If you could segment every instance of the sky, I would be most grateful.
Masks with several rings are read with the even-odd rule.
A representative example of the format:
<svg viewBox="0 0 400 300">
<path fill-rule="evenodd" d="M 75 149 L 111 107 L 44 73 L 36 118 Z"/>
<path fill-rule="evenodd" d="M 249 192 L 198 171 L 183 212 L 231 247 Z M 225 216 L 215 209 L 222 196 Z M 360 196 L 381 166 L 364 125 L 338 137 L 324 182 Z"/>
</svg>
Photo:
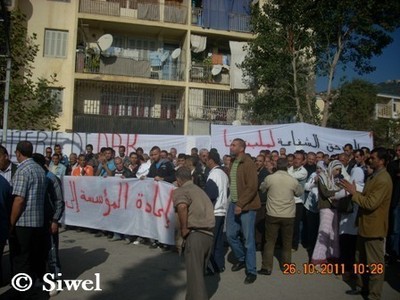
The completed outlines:
<svg viewBox="0 0 400 300">
<path fill-rule="evenodd" d="M 334 83 L 335 89 L 340 81 L 340 77 L 346 76 L 346 81 L 350 81 L 354 79 L 362 79 L 368 81 L 372 83 L 379 83 L 384 82 L 388 80 L 400 80 L 400 28 L 392 34 L 393 41 L 390 45 L 385 48 L 380 56 L 372 58 L 372 65 L 376 67 L 375 71 L 369 74 L 359 75 L 351 69 L 350 65 L 344 73 L 340 68 L 337 68 L 337 73 L 335 77 Z M 318 93 L 327 90 L 327 78 L 318 78 L 316 88 Z"/>
</svg>

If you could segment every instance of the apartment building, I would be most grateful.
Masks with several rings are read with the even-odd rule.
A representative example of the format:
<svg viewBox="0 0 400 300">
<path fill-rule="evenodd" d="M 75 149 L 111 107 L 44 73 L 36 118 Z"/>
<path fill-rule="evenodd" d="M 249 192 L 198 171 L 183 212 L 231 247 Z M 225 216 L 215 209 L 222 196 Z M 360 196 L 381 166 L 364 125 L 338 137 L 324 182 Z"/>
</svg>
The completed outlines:
<svg viewBox="0 0 400 300">
<path fill-rule="evenodd" d="M 209 134 L 211 124 L 246 123 L 246 116 L 241 106 L 251 95 L 242 71 L 238 66 L 245 56 L 243 46 L 253 36 L 250 32 L 250 11 L 252 5 L 259 5 L 257 1 L 245 0 L 53 0 L 13 0 L 11 4 L 21 9 L 27 16 L 28 32 L 37 34 L 40 51 L 35 61 L 34 76 L 49 77 L 53 72 L 57 74 L 58 81 L 55 89 L 61 101 L 61 115 L 59 121 L 62 131 L 157 134 Z"/>
</svg>

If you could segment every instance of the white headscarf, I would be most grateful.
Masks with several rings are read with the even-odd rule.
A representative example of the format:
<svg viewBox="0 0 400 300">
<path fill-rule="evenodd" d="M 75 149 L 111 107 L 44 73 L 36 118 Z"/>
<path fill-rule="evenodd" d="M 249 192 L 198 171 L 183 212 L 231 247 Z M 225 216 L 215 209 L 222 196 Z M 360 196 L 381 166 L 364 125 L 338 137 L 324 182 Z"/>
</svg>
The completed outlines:
<svg viewBox="0 0 400 300">
<path fill-rule="evenodd" d="M 337 179 L 334 178 L 333 174 L 333 170 L 337 169 L 341 169 L 341 174 L 343 175 L 343 179 L 348 180 L 350 180 L 350 177 L 342 163 L 338 160 L 335 160 L 329 163 L 327 170 L 322 169 L 319 175 L 322 183 L 326 186 L 328 190 L 333 191 L 338 191 L 342 188 L 336 184 L 337 180 Z"/>
</svg>

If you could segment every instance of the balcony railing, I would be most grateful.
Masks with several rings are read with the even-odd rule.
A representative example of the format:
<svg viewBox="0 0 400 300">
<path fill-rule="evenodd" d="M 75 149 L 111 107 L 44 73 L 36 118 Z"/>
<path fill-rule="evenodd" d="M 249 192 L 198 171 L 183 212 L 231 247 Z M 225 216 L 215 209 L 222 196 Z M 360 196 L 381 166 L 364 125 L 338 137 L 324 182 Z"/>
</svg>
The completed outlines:
<svg viewBox="0 0 400 300">
<path fill-rule="evenodd" d="M 141 77 L 162 80 L 182 81 L 184 79 L 183 74 L 184 67 L 183 63 L 169 61 L 162 63 L 149 60 L 137 60 L 132 58 L 112 56 L 113 57 L 105 57 L 98 54 L 92 54 L 88 55 L 83 52 L 78 52 L 76 56 L 76 72 L 81 73 L 103 74 L 108 75 L 115 75 L 135 77 Z"/>
<path fill-rule="evenodd" d="M 230 83 L 230 77 L 228 69 L 224 68 L 220 65 L 214 65 L 198 63 L 194 63 L 191 67 L 190 74 L 190 81 L 195 82 L 209 83 L 229 85 Z"/>
<path fill-rule="evenodd" d="M 76 80 L 75 84 L 74 107 L 74 130 L 85 132 L 117 132 L 126 133 L 131 132 L 153 134 L 157 133 L 162 134 L 183 134 L 184 104 L 184 89 L 174 88 L 169 88 L 155 89 L 143 84 L 80 80 Z M 110 131 L 106 131 L 108 127 Z"/>
<path fill-rule="evenodd" d="M 376 104 L 376 117 L 378 118 L 397 119 L 400 117 L 400 111 L 396 111 L 393 109 L 393 105 L 391 100 L 388 104 Z"/>
<path fill-rule="evenodd" d="M 131 132 L 142 134 L 170 134 L 179 135 L 184 133 L 184 121 L 176 119 L 172 120 L 168 119 L 144 118 L 121 117 L 96 115 L 75 114 L 73 121 L 73 130 L 76 132 L 97 132 L 101 133 L 105 132 L 110 133 L 133 133 Z"/>
<path fill-rule="evenodd" d="M 110 0 L 106 1 L 96 0 L 80 0 L 79 12 L 84 13 L 113 16 L 152 21 L 160 21 L 170 23 L 187 24 L 187 13 L 188 9 L 187 6 L 176 2 L 167 2 L 164 4 L 160 4 L 158 0 Z"/>
<path fill-rule="evenodd" d="M 197 26 L 201 27 L 205 27 L 213 29 L 222 30 L 242 32 L 251 32 L 250 22 L 251 16 L 247 15 L 235 13 L 228 13 L 224 11 L 216 11 L 210 10 L 207 17 L 203 10 L 204 9 L 197 7 L 193 7 L 191 15 L 191 24 Z M 209 21 L 206 20 L 208 17 Z"/>
</svg>

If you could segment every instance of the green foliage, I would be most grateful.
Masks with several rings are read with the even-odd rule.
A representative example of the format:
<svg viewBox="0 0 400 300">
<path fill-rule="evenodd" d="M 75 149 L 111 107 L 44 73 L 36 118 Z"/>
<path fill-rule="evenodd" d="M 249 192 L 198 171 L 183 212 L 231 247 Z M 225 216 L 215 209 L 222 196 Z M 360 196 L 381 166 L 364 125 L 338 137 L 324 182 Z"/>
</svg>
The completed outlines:
<svg viewBox="0 0 400 300">
<path fill-rule="evenodd" d="M 252 17 L 252 27 L 257 37 L 249 45 L 250 54 L 243 65 L 247 72 L 253 79 L 254 88 L 260 91 L 255 98 L 246 108 L 253 114 L 253 118 L 269 122 L 277 121 L 282 116 L 299 121 L 318 123 L 315 105 L 314 75 L 327 76 L 326 92 L 321 96 L 325 104 L 320 125 L 326 126 L 330 117 L 331 107 L 338 98 L 339 93 L 333 89 L 333 81 L 338 67 L 352 66 L 360 74 L 368 73 L 376 69 L 370 63 L 373 56 L 380 55 L 385 47 L 391 43 L 392 39 L 389 34 L 400 26 L 400 2 L 392 0 L 340 0 L 270 0 L 260 9 L 255 7 Z M 332 123 L 339 124 L 336 119 Z M 273 116 L 271 111 L 278 114 Z"/>
<path fill-rule="evenodd" d="M 26 17 L 19 11 L 13 11 L 11 14 L 11 27 L 10 34 L 12 63 L 9 101 L 8 124 L 8 128 L 24 130 L 28 129 L 35 130 L 57 130 L 59 127 L 57 120 L 59 113 L 57 106 L 57 98 L 52 92 L 51 87 L 57 82 L 55 74 L 48 79 L 44 78 L 40 78 L 34 81 L 32 77 L 33 62 L 39 51 L 39 46 L 35 43 L 36 39 L 36 34 L 28 36 L 26 28 Z M 1 74 L 5 77 L 6 58 L 0 59 L 0 68 Z M 4 99 L 4 88 L 0 93 L 1 98 Z M 0 107 L 0 112 L 3 116 L 3 107 Z M 4 40 L 4 33 L 2 33 L 1 40 Z"/>
<path fill-rule="evenodd" d="M 340 89 L 338 97 L 331 107 L 330 116 L 328 123 L 329 127 L 352 130 L 371 131 L 373 130 L 375 120 L 374 119 L 375 104 L 377 103 L 377 91 L 375 86 L 368 82 L 361 80 L 355 80 L 351 82 L 344 84 Z"/>
<path fill-rule="evenodd" d="M 389 148 L 393 148 L 400 143 L 400 120 L 384 119 L 377 119 L 374 125 L 374 144 L 377 145 Z"/>
<path fill-rule="evenodd" d="M 255 89 L 259 91 L 245 109 L 251 112 L 253 120 L 259 123 L 307 121 L 313 124 L 316 120 L 315 98 L 309 84 L 312 79 L 312 55 L 313 35 L 308 29 L 308 21 L 302 14 L 306 9 L 307 1 L 281 1 L 275 0 L 266 2 L 262 9 L 254 8 L 252 15 L 252 25 L 256 38 L 249 43 L 249 54 L 243 65 L 246 73 L 254 79 L 253 84 Z"/>
<path fill-rule="evenodd" d="M 340 89 L 338 98 L 331 107 L 330 116 L 328 123 L 329 127 L 341 129 L 351 130 L 368 131 L 373 132 L 375 145 L 383 146 L 390 148 L 399 143 L 400 121 L 389 119 L 375 119 L 375 107 L 379 100 L 377 96 L 377 86 L 366 81 L 360 80 L 353 80 L 352 82 L 344 84 Z"/>
<path fill-rule="evenodd" d="M 400 2 L 392 0 L 384 0 L 380 1 L 374 0 L 316 0 L 309 8 L 307 14 L 309 18 L 313 23 L 312 28 L 315 34 L 316 40 L 314 50 L 316 57 L 316 70 L 318 75 L 327 77 L 327 85 L 326 92 L 323 98 L 325 104 L 322 119 L 322 126 L 326 126 L 328 122 L 330 109 L 330 105 L 336 101 L 337 95 L 333 89 L 332 85 L 335 74 L 338 67 L 344 69 L 348 66 L 352 66 L 360 75 L 374 71 L 375 67 L 371 65 L 371 57 L 382 54 L 382 49 L 391 43 L 392 39 L 389 34 L 395 30 L 400 24 Z"/>
</svg>

